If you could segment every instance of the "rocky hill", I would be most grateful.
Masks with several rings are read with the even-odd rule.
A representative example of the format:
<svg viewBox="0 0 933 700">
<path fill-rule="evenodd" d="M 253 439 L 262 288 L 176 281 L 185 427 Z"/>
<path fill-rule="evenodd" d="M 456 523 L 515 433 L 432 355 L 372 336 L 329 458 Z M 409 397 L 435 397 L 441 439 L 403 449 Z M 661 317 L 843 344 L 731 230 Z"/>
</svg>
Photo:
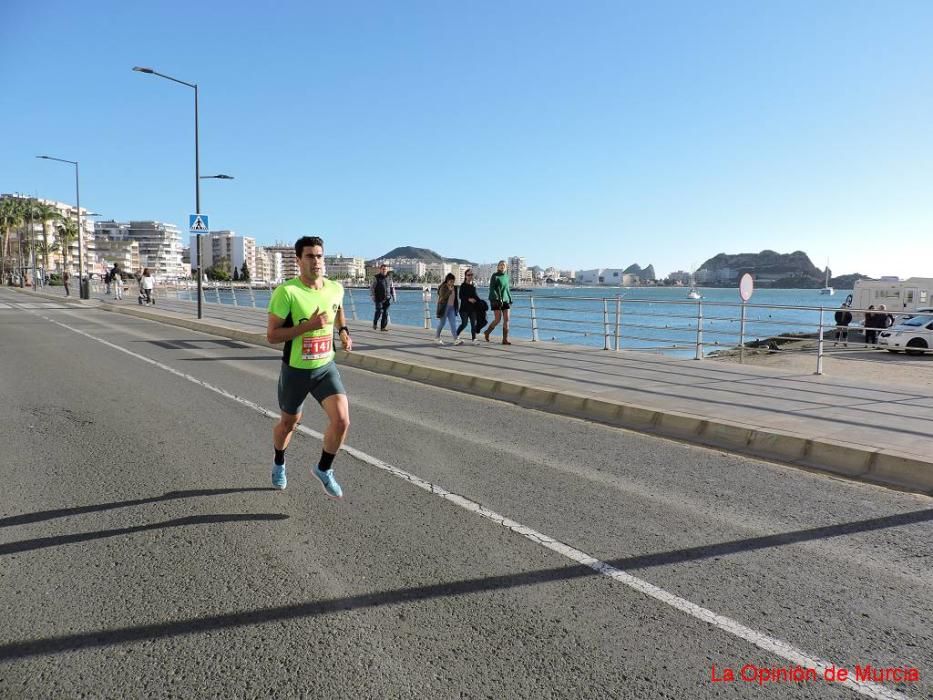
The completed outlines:
<svg viewBox="0 0 933 700">
<path fill-rule="evenodd" d="M 454 258 L 447 258 L 440 255 L 433 250 L 409 246 L 397 247 L 377 258 L 367 261 L 368 265 L 374 264 L 375 260 L 393 258 L 401 258 L 417 260 L 427 263 L 452 262 L 462 264 L 472 264 L 472 262 L 464 259 Z"/>
<path fill-rule="evenodd" d="M 649 264 L 646 268 L 642 268 L 637 264 L 633 264 L 623 270 L 624 273 L 637 275 L 642 281 L 656 281 L 656 276 L 653 264 Z"/>
<path fill-rule="evenodd" d="M 744 273 L 752 273 L 758 287 L 793 288 L 815 288 L 822 287 L 824 283 L 824 272 L 815 266 L 803 251 L 795 251 L 789 254 L 783 254 L 770 250 L 764 250 L 759 253 L 726 254 L 721 253 L 704 262 L 699 269 L 706 272 L 704 284 L 711 285 L 735 285 Z"/>
</svg>

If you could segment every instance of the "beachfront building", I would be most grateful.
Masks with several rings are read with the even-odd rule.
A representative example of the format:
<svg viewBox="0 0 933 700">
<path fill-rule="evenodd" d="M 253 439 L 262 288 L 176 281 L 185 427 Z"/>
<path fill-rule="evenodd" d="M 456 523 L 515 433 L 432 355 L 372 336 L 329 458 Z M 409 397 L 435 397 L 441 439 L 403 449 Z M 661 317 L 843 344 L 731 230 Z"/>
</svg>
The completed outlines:
<svg viewBox="0 0 933 700">
<path fill-rule="evenodd" d="M 251 281 L 264 282 L 272 282 L 281 280 L 281 271 L 282 267 L 281 258 L 281 253 L 273 252 L 266 248 L 261 246 L 257 246 L 255 254 L 255 269 L 251 269 Z"/>
<path fill-rule="evenodd" d="M 516 256 L 508 258 L 506 271 L 510 278 L 511 285 L 514 286 L 529 284 L 533 281 L 531 272 L 526 266 L 526 262 L 524 257 Z"/>
<path fill-rule="evenodd" d="M 326 276 L 331 279 L 341 280 L 344 279 L 353 281 L 365 279 L 366 273 L 366 268 L 365 259 L 361 257 L 349 257 L 338 254 L 336 255 L 325 255 L 325 264 Z"/>
<path fill-rule="evenodd" d="M 21 247 L 25 257 L 32 248 L 33 240 L 38 245 L 47 241 L 49 248 L 47 255 L 48 261 L 48 270 L 42 270 L 46 256 L 39 251 L 35 265 L 41 274 L 62 273 L 66 267 L 73 276 L 78 273 L 78 239 L 76 238 L 67 244 L 67 251 L 63 251 L 57 232 L 55 221 L 47 220 L 44 235 L 42 221 L 36 220 L 12 229 L 6 242 L 7 272 L 18 265 L 12 259 L 17 258 Z M 83 248 L 82 253 L 87 271 L 95 271 L 98 261 L 94 255 L 94 222 L 89 217 L 90 211 L 82 207 Z M 76 220 L 76 207 L 68 203 L 27 196 L 18 194 L 0 194 L 0 200 L 7 199 L 31 200 L 54 208 L 62 219 Z M 26 261 L 24 256 L 24 266 L 31 270 L 31 261 Z"/>
<path fill-rule="evenodd" d="M 581 270 L 576 272 L 576 282 L 585 285 L 632 286 L 638 283 L 638 277 L 619 268 L 597 268 L 589 270 Z"/>
<path fill-rule="evenodd" d="M 691 283 L 691 273 L 684 271 L 674 271 L 667 276 L 666 280 L 670 285 L 686 286 Z"/>
<path fill-rule="evenodd" d="M 252 272 L 256 266 L 256 247 L 255 238 L 237 235 L 233 230 L 218 230 L 202 235 L 202 250 L 204 258 L 204 267 L 209 268 L 224 259 L 229 261 L 231 275 L 234 268 L 241 270 L 245 262 L 252 278 Z M 198 265 L 197 254 L 197 235 L 193 234 L 190 238 L 192 269 L 196 269 Z"/>
<path fill-rule="evenodd" d="M 125 222 L 110 220 L 97 222 L 94 226 L 94 244 L 100 268 L 109 270 L 115 262 L 119 262 L 121 268 L 135 272 L 148 268 L 153 276 L 158 280 L 183 278 L 188 275 L 182 259 L 183 252 L 181 235 L 176 225 L 152 220 L 144 220 Z M 135 243 L 135 249 L 128 243 Z"/>
<path fill-rule="evenodd" d="M 423 279 L 427 271 L 427 266 L 423 261 L 411 259 L 403 261 L 396 261 L 392 263 L 385 262 L 393 272 L 396 277 L 402 276 L 410 276 L 415 279 Z M 378 271 L 378 265 L 376 265 L 373 274 Z M 367 276 L 373 276 L 368 274 Z"/>
<path fill-rule="evenodd" d="M 280 241 L 270 246 L 264 246 L 265 250 L 271 254 L 275 261 L 277 254 L 279 259 L 280 268 L 275 271 L 276 276 L 271 280 L 277 282 L 298 277 L 299 273 L 294 245 Z"/>
</svg>

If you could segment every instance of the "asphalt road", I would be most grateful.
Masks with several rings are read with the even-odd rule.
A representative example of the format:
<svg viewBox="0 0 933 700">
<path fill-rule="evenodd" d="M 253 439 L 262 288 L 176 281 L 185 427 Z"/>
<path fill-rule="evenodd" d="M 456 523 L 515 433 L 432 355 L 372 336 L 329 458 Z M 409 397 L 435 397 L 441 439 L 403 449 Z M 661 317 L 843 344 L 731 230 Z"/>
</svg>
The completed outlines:
<svg viewBox="0 0 933 700">
<path fill-rule="evenodd" d="M 331 502 L 308 472 L 320 452 L 320 440 L 301 433 L 288 451 L 289 487 L 283 493 L 269 489 L 272 419 L 258 409 L 277 412 L 275 387 L 281 356 L 274 351 L 107 312 L 25 301 L 22 295 L 0 289 L 0 698 L 127 697 L 495 697 L 743 698 L 933 696 L 933 502 L 929 499 L 543 413 L 347 368 L 341 370 L 351 400 L 350 454 L 341 451 L 334 465 L 347 497 Z M 920 681 L 851 687 L 825 681 L 745 683 L 741 667 L 794 668 L 794 653 L 854 670 L 856 665 L 918 669 Z M 305 428 L 323 430 L 322 412 L 309 402 Z M 712 682 L 714 668 L 735 670 L 736 682 Z"/>
</svg>

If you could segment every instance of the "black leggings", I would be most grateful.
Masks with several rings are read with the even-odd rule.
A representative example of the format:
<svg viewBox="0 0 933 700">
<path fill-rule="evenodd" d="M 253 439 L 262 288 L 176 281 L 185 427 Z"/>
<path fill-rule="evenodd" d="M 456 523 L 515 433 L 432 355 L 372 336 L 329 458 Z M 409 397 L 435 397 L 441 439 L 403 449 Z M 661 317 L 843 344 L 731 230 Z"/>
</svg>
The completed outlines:
<svg viewBox="0 0 933 700">
<path fill-rule="evenodd" d="M 477 324 L 477 314 L 469 311 L 460 311 L 461 323 L 457 329 L 455 334 L 457 338 L 469 322 L 471 329 L 471 335 L 473 340 L 475 340 L 478 331 Z"/>
</svg>

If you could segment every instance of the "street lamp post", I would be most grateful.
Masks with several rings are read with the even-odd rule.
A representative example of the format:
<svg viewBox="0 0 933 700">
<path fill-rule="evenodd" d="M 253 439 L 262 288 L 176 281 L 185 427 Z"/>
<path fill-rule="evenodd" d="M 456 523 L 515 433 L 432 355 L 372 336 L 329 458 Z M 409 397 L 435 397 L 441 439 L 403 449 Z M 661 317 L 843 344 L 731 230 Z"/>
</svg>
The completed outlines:
<svg viewBox="0 0 933 700">
<path fill-rule="evenodd" d="M 200 185 L 199 164 L 199 139 L 198 116 L 198 88 L 197 84 L 190 83 L 158 72 L 150 68 L 135 66 L 132 71 L 155 75 L 194 89 L 195 147 L 195 178 L 196 214 L 200 215 Z M 197 318 L 202 319 L 202 282 L 203 272 L 202 249 L 202 235 L 198 233 L 196 239 L 196 243 L 198 266 L 197 289 L 198 296 L 197 307 Z"/>
<path fill-rule="evenodd" d="M 79 269 L 79 298 L 84 299 L 89 299 L 89 284 L 85 287 L 84 277 L 85 271 L 83 253 L 83 231 L 81 219 L 80 194 L 79 185 L 79 163 L 75 161 L 53 157 L 46 155 L 39 155 L 37 158 L 66 163 L 74 165 L 75 169 L 76 205 L 76 212 L 78 228 L 78 247 Z"/>
</svg>

